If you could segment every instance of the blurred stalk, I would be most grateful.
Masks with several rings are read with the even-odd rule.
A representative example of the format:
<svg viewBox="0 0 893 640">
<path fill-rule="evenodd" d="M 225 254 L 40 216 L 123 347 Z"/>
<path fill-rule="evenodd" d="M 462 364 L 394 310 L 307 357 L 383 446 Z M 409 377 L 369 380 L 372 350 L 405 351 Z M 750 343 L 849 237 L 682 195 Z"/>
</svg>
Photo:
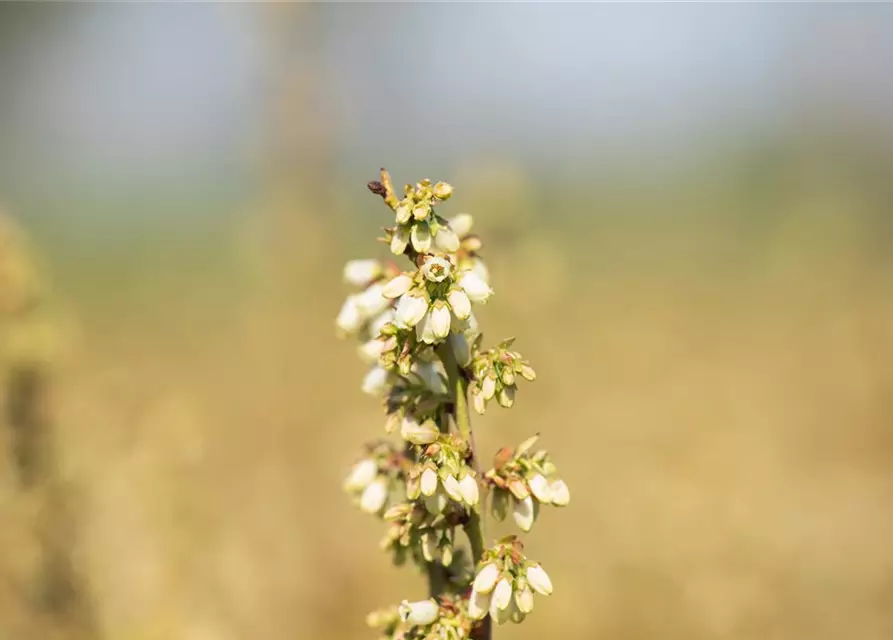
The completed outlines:
<svg viewBox="0 0 893 640">
<path fill-rule="evenodd" d="M 32 532 L 41 550 L 41 563 L 34 581 L 34 593 L 26 597 L 35 618 L 52 617 L 51 627 L 58 627 L 71 637 L 87 639 L 97 637 L 93 613 L 83 585 L 71 562 L 75 525 L 67 489 L 59 476 L 59 467 L 55 458 L 55 441 L 50 405 L 51 379 L 56 337 L 47 317 L 45 288 L 20 232 L 8 218 L 0 217 L 0 337 L 2 341 L 1 364 L 4 396 L 3 417 L 11 433 L 13 466 L 21 494 L 38 503 Z"/>
</svg>

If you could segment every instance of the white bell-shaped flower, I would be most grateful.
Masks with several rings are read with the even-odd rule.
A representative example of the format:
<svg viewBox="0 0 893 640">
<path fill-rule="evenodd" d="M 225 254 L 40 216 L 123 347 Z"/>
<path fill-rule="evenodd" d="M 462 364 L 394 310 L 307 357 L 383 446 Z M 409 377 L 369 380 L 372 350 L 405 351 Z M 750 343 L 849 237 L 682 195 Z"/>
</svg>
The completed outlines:
<svg viewBox="0 0 893 640">
<path fill-rule="evenodd" d="M 449 277 L 452 267 L 450 263 L 445 259 L 438 256 L 435 256 L 428 259 L 422 266 L 420 270 L 424 278 L 428 281 L 438 283 L 443 281 Z"/>
<path fill-rule="evenodd" d="M 412 226 L 412 230 L 410 234 L 410 240 L 413 248 L 419 253 L 427 253 L 431 247 L 431 236 L 429 227 L 427 223 L 417 223 Z"/>
<path fill-rule="evenodd" d="M 366 458 L 353 465 L 347 477 L 344 482 L 344 489 L 348 491 L 358 491 L 366 488 L 378 475 L 378 466 L 376 462 L 370 458 Z"/>
<path fill-rule="evenodd" d="M 465 320 L 471 315 L 471 301 L 463 289 L 455 288 L 448 293 L 447 298 L 453 313 L 458 319 Z"/>
<path fill-rule="evenodd" d="M 531 587 L 540 594 L 548 596 L 552 593 L 553 589 L 552 583 L 548 575 L 542 567 L 538 564 L 532 564 L 526 569 L 525 576 Z"/>
<path fill-rule="evenodd" d="M 530 613 L 533 609 L 534 603 L 533 593 L 529 586 L 525 584 L 523 587 L 515 591 L 515 603 L 520 612 L 524 614 Z"/>
<path fill-rule="evenodd" d="M 377 362 L 385 344 L 383 340 L 373 339 L 362 343 L 358 348 L 359 355 L 362 360 L 370 364 Z"/>
<path fill-rule="evenodd" d="M 521 500 L 515 499 L 513 505 L 512 516 L 517 526 L 525 532 L 529 532 L 534 524 L 535 518 L 535 512 L 533 500 L 532 496 L 528 496 Z"/>
<path fill-rule="evenodd" d="M 460 276 L 458 282 L 471 301 L 482 303 L 486 302 L 492 293 L 492 290 L 486 282 L 478 275 L 472 271 L 463 271 Z"/>
<path fill-rule="evenodd" d="M 398 298 L 410 290 L 412 286 L 413 282 L 412 278 L 406 274 L 400 274 L 387 282 L 383 287 L 382 293 L 385 298 L 392 299 Z"/>
<path fill-rule="evenodd" d="M 402 202 L 395 208 L 395 220 L 397 224 L 402 225 L 408 222 L 412 214 L 412 211 L 408 204 Z"/>
<path fill-rule="evenodd" d="M 438 301 L 430 308 L 432 332 L 436 339 L 441 340 L 445 338 L 449 335 L 451 314 L 449 308 L 442 301 Z"/>
<path fill-rule="evenodd" d="M 487 616 L 490 603 L 490 597 L 489 593 L 485 593 L 472 590 L 469 599 L 467 607 L 469 617 L 473 620 L 480 620 Z"/>
<path fill-rule="evenodd" d="M 435 246 L 440 250 L 446 253 L 454 253 L 459 249 L 460 243 L 458 235 L 450 228 L 442 225 L 437 231 L 434 237 Z"/>
<path fill-rule="evenodd" d="M 403 601 L 398 609 L 398 613 L 402 621 L 412 626 L 425 626 L 433 623 L 439 618 L 439 607 L 434 599 L 413 602 Z"/>
<path fill-rule="evenodd" d="M 471 355 L 470 346 L 467 337 L 461 333 L 452 333 L 449 337 L 449 342 L 455 358 L 460 367 L 465 367 L 471 362 Z"/>
<path fill-rule="evenodd" d="M 479 489 L 478 484 L 474 477 L 469 473 L 467 473 L 459 482 L 459 487 L 462 497 L 466 503 L 472 506 L 476 505 L 479 500 Z"/>
<path fill-rule="evenodd" d="M 388 497 L 388 485 L 387 480 L 383 477 L 379 477 L 365 488 L 360 498 L 360 509 L 367 513 L 374 514 L 379 512 L 384 506 Z"/>
<path fill-rule="evenodd" d="M 382 275 L 383 271 L 381 263 L 377 260 L 373 259 L 360 259 L 348 261 L 345 265 L 343 273 L 343 277 L 345 282 L 357 287 L 363 287 L 372 281 L 378 278 Z"/>
<path fill-rule="evenodd" d="M 385 287 L 379 283 L 373 283 L 357 296 L 356 301 L 362 315 L 366 318 L 370 318 L 382 312 L 390 306 L 390 301 L 382 295 Z"/>
<path fill-rule="evenodd" d="M 357 296 L 352 295 L 347 298 L 343 304 L 336 319 L 336 325 L 341 332 L 347 334 L 352 334 L 357 332 L 363 324 L 364 319 L 357 301 Z"/>
<path fill-rule="evenodd" d="M 436 471 L 430 468 L 426 468 L 421 475 L 420 481 L 421 493 L 426 496 L 433 496 L 437 490 L 438 484 L 438 477 Z"/>
<path fill-rule="evenodd" d="M 474 590 L 482 594 L 488 594 L 493 590 L 500 577 L 500 571 L 498 567 L 491 562 L 486 564 L 480 569 L 476 575 L 472 586 Z"/>
<path fill-rule="evenodd" d="M 512 584 L 507 578 L 503 577 L 497 583 L 491 596 L 489 609 L 491 617 L 499 624 L 500 624 L 509 618 L 502 613 L 507 611 L 512 600 Z"/>
<path fill-rule="evenodd" d="M 394 231 L 390 243 L 390 250 L 395 255 L 403 255 L 410 241 L 410 234 L 407 228 L 399 225 Z"/>
<path fill-rule="evenodd" d="M 567 506 L 569 503 L 570 497 L 568 485 L 562 479 L 558 479 L 550 482 L 550 490 L 552 498 L 552 504 L 556 506 Z"/>
<path fill-rule="evenodd" d="M 412 371 L 427 388 L 437 394 L 446 394 L 448 390 L 446 379 L 446 375 L 441 362 L 428 362 L 422 361 L 413 365 Z"/>
<path fill-rule="evenodd" d="M 436 440 L 440 434 L 439 430 L 432 420 L 427 420 L 420 424 L 413 416 L 406 416 L 403 420 L 401 426 L 401 437 L 405 440 L 413 444 L 420 445 L 430 444 Z"/>
<path fill-rule="evenodd" d="M 361 386 L 362 391 L 370 395 L 381 395 L 387 390 L 390 380 L 389 372 L 381 366 L 375 366 L 365 376 Z"/>
<path fill-rule="evenodd" d="M 473 223 L 473 217 L 467 213 L 460 213 L 453 217 L 449 222 L 451 228 L 460 238 L 468 235 L 472 229 Z"/>
<path fill-rule="evenodd" d="M 528 478 L 528 485 L 533 496 L 542 503 L 546 504 L 552 502 L 552 496 L 549 483 L 544 476 L 536 472 L 532 477 Z"/>
<path fill-rule="evenodd" d="M 405 328 L 416 326 L 422 319 L 425 315 L 428 309 L 428 302 L 424 297 L 416 295 L 410 292 L 401 296 L 397 304 L 395 312 L 395 320 L 398 326 Z"/>
<path fill-rule="evenodd" d="M 496 377 L 491 375 L 486 375 L 481 382 L 481 392 L 484 398 L 488 400 L 492 399 L 494 397 L 496 390 Z"/>
<path fill-rule="evenodd" d="M 448 474 L 443 481 L 444 488 L 448 495 L 454 500 L 458 502 L 463 501 L 463 496 L 458 482 L 452 474 Z"/>
</svg>

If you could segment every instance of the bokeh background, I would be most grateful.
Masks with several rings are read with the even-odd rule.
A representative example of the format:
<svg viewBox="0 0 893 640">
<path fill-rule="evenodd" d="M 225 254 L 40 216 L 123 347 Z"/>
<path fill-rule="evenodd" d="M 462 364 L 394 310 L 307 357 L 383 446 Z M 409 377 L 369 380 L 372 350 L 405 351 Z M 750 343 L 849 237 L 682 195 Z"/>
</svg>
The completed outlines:
<svg viewBox="0 0 893 640">
<path fill-rule="evenodd" d="M 893 7 L 881 4 L 454 4 L 297 4 L 4 4 L 0 9 L 0 279 L 3 419 L 0 441 L 0 639 L 212 640 L 375 637 L 362 620 L 370 610 L 425 593 L 421 577 L 392 568 L 376 548 L 383 525 L 353 510 L 339 485 L 361 442 L 381 433 L 380 407 L 358 391 L 364 367 L 334 335 L 333 319 L 345 294 L 339 271 L 346 258 L 387 256 L 374 237 L 389 215 L 364 186 L 385 165 L 400 184 L 428 176 L 457 186 L 447 211 L 474 213 L 498 294 L 480 315 L 489 341 L 512 335 L 540 374 L 510 411 L 494 409 L 475 423 L 485 453 L 539 431 L 573 490 L 569 509 L 545 511 L 526 547 L 552 574 L 557 589 L 523 625 L 499 628 L 497 638 L 599 638 L 623 640 L 879 640 L 893 637 L 893 118 Z"/>
</svg>

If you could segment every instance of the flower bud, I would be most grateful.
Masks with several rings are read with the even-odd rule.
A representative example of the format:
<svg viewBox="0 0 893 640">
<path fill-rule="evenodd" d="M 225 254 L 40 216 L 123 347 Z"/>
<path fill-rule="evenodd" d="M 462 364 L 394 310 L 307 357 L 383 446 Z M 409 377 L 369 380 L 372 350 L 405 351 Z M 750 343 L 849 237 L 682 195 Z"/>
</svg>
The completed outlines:
<svg viewBox="0 0 893 640">
<path fill-rule="evenodd" d="M 424 470 L 421 475 L 421 493 L 426 496 L 433 496 L 437 490 L 438 482 L 438 477 L 435 471 L 429 467 Z"/>
<path fill-rule="evenodd" d="M 449 184 L 441 181 L 435 184 L 433 188 L 433 192 L 434 196 L 440 200 L 445 200 L 451 197 L 453 191 L 453 187 Z"/>
<path fill-rule="evenodd" d="M 382 295 L 384 287 L 378 283 L 373 283 L 357 296 L 356 301 L 362 315 L 366 318 L 370 318 L 386 310 L 390 305 L 390 301 Z"/>
<path fill-rule="evenodd" d="M 421 537 L 421 545 L 423 556 L 427 562 L 433 562 L 435 558 L 435 554 L 437 551 L 437 541 L 434 534 L 430 532 L 424 532 Z"/>
<path fill-rule="evenodd" d="M 418 340 L 427 344 L 433 344 L 438 341 L 438 339 L 434 331 L 434 324 L 432 320 L 432 309 L 429 309 L 420 322 L 416 326 L 416 334 Z"/>
<path fill-rule="evenodd" d="M 397 224 L 401 225 L 406 224 L 409 220 L 411 216 L 411 208 L 406 201 L 401 201 L 395 209 L 395 220 Z"/>
<path fill-rule="evenodd" d="M 379 337 L 385 329 L 386 325 L 393 323 L 395 316 L 393 309 L 388 308 L 369 321 L 368 331 L 371 337 Z M 391 329 L 397 329 L 392 324 Z"/>
<path fill-rule="evenodd" d="M 471 355 L 469 343 L 465 335 L 460 333 L 454 333 L 449 336 L 450 345 L 455 358 L 460 367 L 465 367 L 471 362 Z"/>
<path fill-rule="evenodd" d="M 491 296 L 492 290 L 489 286 L 479 275 L 472 271 L 463 271 L 458 282 L 471 301 L 483 303 Z"/>
<path fill-rule="evenodd" d="M 444 488 L 448 495 L 455 501 L 460 502 L 464 499 L 458 482 L 452 474 L 448 474 L 444 480 L 443 483 Z"/>
<path fill-rule="evenodd" d="M 526 364 L 522 364 L 519 369 L 519 373 L 525 380 L 530 381 L 534 381 L 536 377 L 535 371 L 531 366 Z"/>
<path fill-rule="evenodd" d="M 388 497 L 388 485 L 385 478 L 379 477 L 365 488 L 360 498 L 360 509 L 367 513 L 374 514 L 379 512 L 384 506 Z"/>
<path fill-rule="evenodd" d="M 434 239 L 435 246 L 440 250 L 446 253 L 454 253 L 460 248 L 460 242 L 458 237 L 454 231 L 448 227 L 444 226 L 440 226 L 435 234 Z"/>
<path fill-rule="evenodd" d="M 424 202 L 415 205 L 412 210 L 412 214 L 415 219 L 421 221 L 425 219 L 428 215 L 430 211 L 430 205 Z"/>
<path fill-rule="evenodd" d="M 442 301 L 438 300 L 434 304 L 429 312 L 431 316 L 432 333 L 436 338 L 441 340 L 445 338 L 449 335 L 451 314 L 448 307 Z"/>
<path fill-rule="evenodd" d="M 414 224 L 411 231 L 410 236 L 411 243 L 414 249 L 419 253 L 426 253 L 430 250 L 431 244 L 431 236 L 429 227 L 427 223 L 422 222 Z"/>
<path fill-rule="evenodd" d="M 429 513 L 436 515 L 442 513 L 446 506 L 448 500 L 444 492 L 438 490 L 434 495 L 426 497 L 424 501 L 425 506 Z"/>
<path fill-rule="evenodd" d="M 398 255 L 403 255 L 410 240 L 410 234 L 406 227 L 401 226 L 394 229 L 390 244 L 390 249 L 393 254 Z"/>
<path fill-rule="evenodd" d="M 566 483 L 560 479 L 550 482 L 550 488 L 552 499 L 552 504 L 556 506 L 566 506 L 570 501 L 569 489 Z"/>
<path fill-rule="evenodd" d="M 489 608 L 490 598 L 489 594 L 472 590 L 468 603 L 468 615 L 473 620 L 481 620 L 486 616 Z"/>
<path fill-rule="evenodd" d="M 501 372 L 500 377 L 504 385 L 511 386 L 515 384 L 515 378 L 514 373 L 512 369 L 508 367 L 503 367 Z"/>
<path fill-rule="evenodd" d="M 480 569 L 474 579 L 472 587 L 474 591 L 483 594 L 491 593 L 500 577 L 500 571 L 496 565 L 492 563 L 487 563 Z"/>
<path fill-rule="evenodd" d="M 483 415 L 485 412 L 486 404 L 486 400 L 484 397 L 482 392 L 479 389 L 472 393 L 472 403 L 475 410 L 478 414 Z"/>
<path fill-rule="evenodd" d="M 488 374 L 481 382 L 481 391 L 485 399 L 489 400 L 494 397 L 496 389 L 496 379 L 495 375 Z"/>
<path fill-rule="evenodd" d="M 497 400 L 500 405 L 505 408 L 509 408 L 513 405 L 514 401 L 515 393 L 515 387 L 506 387 L 508 386 L 502 388 L 498 395 Z"/>
<path fill-rule="evenodd" d="M 401 436 L 405 440 L 413 444 L 420 445 L 430 444 L 436 440 L 440 434 L 439 430 L 433 421 L 429 419 L 420 424 L 412 416 L 406 416 L 401 425 Z"/>
<path fill-rule="evenodd" d="M 392 299 L 398 298 L 410 290 L 413 283 L 412 279 L 408 274 L 401 274 L 393 278 L 385 284 L 382 290 L 382 294 L 385 298 Z"/>
<path fill-rule="evenodd" d="M 404 328 L 416 326 L 421 321 L 428 309 L 428 302 L 425 298 L 409 293 L 405 293 L 398 301 L 395 313 L 395 319 L 398 325 Z"/>
<path fill-rule="evenodd" d="M 448 390 L 445 380 L 445 373 L 440 363 L 422 362 L 418 362 L 413 368 L 413 372 L 417 375 L 421 382 L 433 392 L 439 394 L 446 394 Z"/>
<path fill-rule="evenodd" d="M 344 489 L 348 491 L 358 491 L 364 489 L 375 479 L 378 474 L 378 466 L 376 462 L 368 457 L 354 464 L 344 483 Z"/>
<path fill-rule="evenodd" d="M 509 481 L 508 486 L 509 489 L 516 499 L 521 500 L 526 498 L 530 495 L 526 483 L 516 478 Z"/>
<path fill-rule="evenodd" d="M 476 479 L 468 472 L 459 482 L 459 487 L 462 497 L 466 503 L 472 506 L 476 505 L 479 500 L 479 488 Z"/>
<path fill-rule="evenodd" d="M 371 259 L 349 260 L 345 265 L 343 273 L 343 277 L 345 282 L 357 287 L 364 287 L 369 283 L 382 275 L 382 264 L 377 260 Z"/>
<path fill-rule="evenodd" d="M 437 620 L 439 616 L 439 607 L 433 598 L 431 599 L 410 603 L 404 600 L 401 604 L 398 610 L 401 620 L 407 623 L 411 626 L 425 626 L 431 624 Z"/>
<path fill-rule="evenodd" d="M 462 289 L 454 288 L 448 293 L 447 298 L 453 313 L 459 319 L 465 320 L 471 315 L 471 303 L 469 297 Z"/>
<path fill-rule="evenodd" d="M 535 512 L 533 499 L 529 496 L 521 500 L 515 500 L 514 502 L 512 514 L 514 521 L 519 528 L 526 532 L 530 532 L 535 520 Z"/>
<path fill-rule="evenodd" d="M 357 296 L 349 296 L 342 306 L 336 319 L 336 325 L 340 331 L 345 334 L 352 334 L 358 331 L 363 323 L 363 318 L 357 300 Z"/>
<path fill-rule="evenodd" d="M 506 491 L 499 489 L 494 489 L 491 500 L 491 513 L 496 520 L 500 522 L 504 521 L 508 513 L 509 495 Z"/>
<path fill-rule="evenodd" d="M 421 273 L 428 281 L 438 283 L 449 277 L 452 266 L 446 259 L 436 256 L 427 260 L 420 269 Z"/>
<path fill-rule="evenodd" d="M 528 582 L 533 589 L 539 593 L 546 596 L 552 594 L 553 588 L 550 578 L 543 568 L 538 564 L 533 564 L 526 569 L 526 577 Z"/>
<path fill-rule="evenodd" d="M 515 592 L 515 603 L 520 612 L 526 614 L 531 612 L 534 604 L 533 593 L 531 589 L 525 584 L 523 587 Z"/>
<path fill-rule="evenodd" d="M 452 564 L 453 556 L 453 546 L 447 541 L 441 548 L 441 562 L 446 568 Z"/>
<path fill-rule="evenodd" d="M 469 234 L 473 225 L 473 217 L 467 213 L 460 213 L 453 217 L 449 222 L 449 224 L 453 231 L 461 238 Z"/>
<path fill-rule="evenodd" d="M 512 607 L 508 606 L 504 609 L 500 609 L 495 606 L 493 598 L 491 596 L 490 607 L 490 616 L 494 623 L 498 625 L 502 625 L 511 619 L 511 611 Z"/>
<path fill-rule="evenodd" d="M 389 375 L 387 370 L 379 366 L 375 366 L 368 372 L 363 381 L 361 387 L 362 391 L 370 395 L 382 395 L 387 389 L 389 381 Z"/>
<path fill-rule="evenodd" d="M 402 411 L 396 411 L 387 415 L 385 425 L 385 429 L 386 433 L 392 433 L 398 429 L 402 424 L 403 419 L 403 415 Z"/>
<path fill-rule="evenodd" d="M 543 475 L 537 473 L 528 479 L 528 485 L 533 496 L 542 503 L 547 504 L 551 502 L 552 497 L 549 483 Z"/>
<path fill-rule="evenodd" d="M 502 610 L 508 607 L 512 598 L 512 586 L 510 581 L 503 576 L 497 583 L 493 591 L 491 598 L 491 616 L 494 609 Z"/>
<path fill-rule="evenodd" d="M 365 342 L 358 347 L 358 352 L 361 359 L 370 364 L 377 362 L 384 348 L 384 344 L 383 340 L 373 339 Z"/>
</svg>

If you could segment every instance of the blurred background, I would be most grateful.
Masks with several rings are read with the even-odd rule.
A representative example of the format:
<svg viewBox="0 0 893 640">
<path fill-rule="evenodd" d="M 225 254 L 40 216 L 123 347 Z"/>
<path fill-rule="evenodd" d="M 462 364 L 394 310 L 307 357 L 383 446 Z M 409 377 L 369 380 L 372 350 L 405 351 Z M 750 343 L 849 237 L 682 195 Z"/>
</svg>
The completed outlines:
<svg viewBox="0 0 893 640">
<path fill-rule="evenodd" d="M 424 594 L 425 582 L 411 571 L 394 569 L 376 547 L 384 526 L 353 509 L 339 487 L 362 442 L 382 432 L 381 408 L 358 390 L 365 368 L 332 325 L 345 293 L 340 266 L 351 257 L 387 257 L 373 239 L 389 213 L 364 185 L 385 165 L 399 184 L 427 177 L 456 185 L 445 213 L 472 212 L 498 294 L 479 316 L 489 343 L 512 334 L 539 374 L 511 411 L 494 409 L 475 423 L 484 455 L 538 431 L 573 490 L 569 509 L 547 511 L 528 538 L 527 551 L 548 569 L 557 588 L 523 625 L 499 628 L 497 638 L 880 640 L 893 637 L 893 212 L 893 7 L 881 4 L 419 4 L 328 4 L 5 4 L 0 10 L 0 357 L 4 425 L 0 434 L 0 639 L 208 640 L 375 637 L 363 622 L 366 611 Z"/>
</svg>

